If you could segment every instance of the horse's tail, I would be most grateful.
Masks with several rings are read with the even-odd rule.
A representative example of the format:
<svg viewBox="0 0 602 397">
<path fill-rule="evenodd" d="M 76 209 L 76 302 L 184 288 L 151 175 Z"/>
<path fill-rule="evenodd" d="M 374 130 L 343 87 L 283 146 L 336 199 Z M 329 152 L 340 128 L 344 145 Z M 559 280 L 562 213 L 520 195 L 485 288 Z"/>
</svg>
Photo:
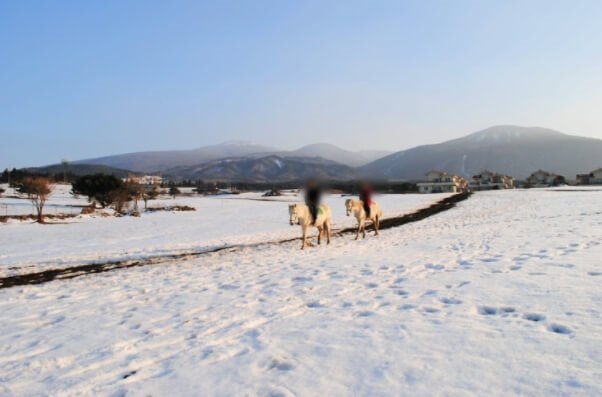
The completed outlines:
<svg viewBox="0 0 602 397">
<path fill-rule="evenodd" d="M 331 211 L 328 205 L 322 205 L 322 206 L 324 210 L 325 216 L 327 219 L 331 219 Z"/>
<path fill-rule="evenodd" d="M 377 202 L 373 201 L 371 206 L 374 216 L 381 220 L 382 217 L 382 210 L 380 206 Z"/>
</svg>

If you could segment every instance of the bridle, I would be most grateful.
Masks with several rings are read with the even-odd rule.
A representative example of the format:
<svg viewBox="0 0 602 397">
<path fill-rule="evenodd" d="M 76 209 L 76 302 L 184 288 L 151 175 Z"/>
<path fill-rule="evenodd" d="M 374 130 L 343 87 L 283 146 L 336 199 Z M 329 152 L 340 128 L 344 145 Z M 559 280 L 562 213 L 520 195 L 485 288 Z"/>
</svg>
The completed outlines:
<svg viewBox="0 0 602 397">
<path fill-rule="evenodd" d="M 352 214 L 354 206 L 354 204 L 353 200 L 349 200 L 346 204 L 346 212 L 347 216 L 350 216 Z"/>
</svg>

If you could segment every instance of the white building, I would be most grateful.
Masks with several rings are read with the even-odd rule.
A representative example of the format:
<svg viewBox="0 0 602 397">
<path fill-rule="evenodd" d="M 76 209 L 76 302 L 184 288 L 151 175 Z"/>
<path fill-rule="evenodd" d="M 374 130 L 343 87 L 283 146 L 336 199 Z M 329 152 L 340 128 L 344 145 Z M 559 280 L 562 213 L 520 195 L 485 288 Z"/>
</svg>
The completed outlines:
<svg viewBox="0 0 602 397">
<path fill-rule="evenodd" d="M 588 174 L 581 174 L 577 175 L 577 183 L 580 185 L 601 185 L 602 183 L 602 168 L 593 171 Z"/>
<path fill-rule="evenodd" d="M 158 175 L 139 175 L 129 174 L 125 181 L 126 182 L 136 183 L 147 186 L 154 185 L 161 185 L 163 182 L 163 178 Z"/>
<path fill-rule="evenodd" d="M 479 174 L 474 176 L 473 176 L 472 180 L 469 185 L 469 188 L 474 191 L 485 190 L 512 189 L 515 187 L 515 181 L 513 177 L 489 171 L 484 171 Z"/>
<path fill-rule="evenodd" d="M 459 176 L 446 173 L 448 172 L 435 171 L 431 171 L 426 174 L 426 181 L 417 183 L 418 188 L 420 193 L 429 193 L 458 192 L 467 190 L 468 184 L 466 180 Z"/>
<path fill-rule="evenodd" d="M 539 170 L 532 173 L 526 180 L 527 185 L 530 187 L 547 187 L 561 185 L 566 183 L 565 177 L 553 173 L 542 170 Z"/>
</svg>

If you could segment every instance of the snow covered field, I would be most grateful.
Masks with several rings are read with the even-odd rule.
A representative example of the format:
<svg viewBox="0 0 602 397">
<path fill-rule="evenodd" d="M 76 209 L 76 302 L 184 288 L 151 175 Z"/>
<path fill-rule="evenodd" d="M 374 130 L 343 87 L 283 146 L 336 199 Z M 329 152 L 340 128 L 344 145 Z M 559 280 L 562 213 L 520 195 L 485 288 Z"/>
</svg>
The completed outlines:
<svg viewBox="0 0 602 397">
<path fill-rule="evenodd" d="M 447 212 L 355 242 L 352 236 L 335 238 L 331 245 L 300 251 L 297 243 L 247 248 L 241 250 L 31 286 L 0 290 L 0 396 L 72 395 L 143 396 L 346 396 L 351 395 L 400 396 L 602 396 L 602 191 L 558 191 L 545 190 L 480 192 Z M 278 237 L 298 233 L 297 228 L 285 231 L 286 211 L 279 202 L 209 199 L 195 215 L 198 230 L 185 225 L 186 214 L 156 214 L 138 219 L 92 219 L 73 225 L 0 225 L 3 264 L 39 263 L 64 257 L 66 261 L 125 254 L 116 234 L 129 241 L 139 255 L 236 241 Z M 389 214 L 426 203 L 402 203 L 412 196 L 393 196 L 382 201 Z M 222 223 L 211 218 L 217 213 L 226 217 Z M 264 234 L 257 236 L 251 232 L 256 227 Z M 57 237 L 41 237 L 42 231 Z M 183 218 L 175 225 L 167 221 Z M 166 224 L 164 235 L 157 234 Z"/>
<path fill-rule="evenodd" d="M 45 209 L 45 214 L 79 214 L 83 206 L 89 205 L 85 197 L 75 197 L 70 194 L 71 185 L 55 185 L 49 200 L 46 204 Z M 35 208 L 29 200 L 22 198 L 14 198 L 17 194 L 15 189 L 11 188 L 6 184 L 0 184 L 0 188 L 3 188 L 6 192 L 0 198 L 0 216 L 13 215 L 21 215 L 36 214 Z"/>
<path fill-rule="evenodd" d="M 170 198 L 150 201 L 149 206 L 189 205 L 198 211 L 174 213 L 168 212 L 145 213 L 140 217 L 107 218 L 84 216 L 54 224 L 41 225 L 30 221 L 25 222 L 13 221 L 5 225 L 0 224 L 0 277 L 48 268 L 56 268 L 77 264 L 138 258 L 153 255 L 164 255 L 203 250 L 234 244 L 245 244 L 299 237 L 299 228 L 289 226 L 288 203 L 300 202 L 301 198 L 293 195 L 264 199 L 257 192 L 233 196 L 204 197 L 200 196 Z M 412 212 L 448 195 L 412 195 L 387 195 L 376 197 L 385 210 L 385 217 Z M 345 216 L 344 197 L 334 195 L 326 197 L 325 201 L 333 210 L 333 227 L 338 228 L 353 225 L 356 220 Z M 64 207 L 74 200 L 63 186 L 57 189 L 50 203 Z M 3 199 L 9 202 L 27 200 Z M 79 199 L 85 205 L 85 200 Z"/>
</svg>

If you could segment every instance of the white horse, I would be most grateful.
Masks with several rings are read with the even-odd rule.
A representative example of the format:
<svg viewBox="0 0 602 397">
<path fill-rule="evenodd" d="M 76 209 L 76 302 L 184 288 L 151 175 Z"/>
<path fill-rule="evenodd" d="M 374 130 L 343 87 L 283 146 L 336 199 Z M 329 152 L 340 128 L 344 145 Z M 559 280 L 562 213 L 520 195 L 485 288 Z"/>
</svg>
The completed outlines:
<svg viewBox="0 0 602 397">
<path fill-rule="evenodd" d="M 307 246 L 312 246 L 311 242 L 308 243 L 307 238 L 307 231 L 310 226 L 312 226 L 312 216 L 309 207 L 303 204 L 293 204 L 289 206 L 290 226 L 297 224 L 301 225 L 302 231 L 302 245 L 301 249 L 303 249 Z M 325 205 L 320 205 L 317 218 L 314 226 L 319 230 L 318 239 L 318 244 L 321 243 L 322 234 L 325 233 L 328 245 L 330 243 L 331 229 L 331 212 L 329 207 Z"/>
<path fill-rule="evenodd" d="M 374 201 L 370 206 L 370 217 L 368 218 L 365 210 L 363 201 L 350 199 L 347 199 L 345 203 L 347 217 L 353 213 L 358 222 L 358 227 L 356 237 L 356 241 L 359 237 L 361 231 L 364 239 L 366 237 L 365 226 L 366 220 L 370 220 L 374 227 L 375 235 L 379 235 L 380 222 L 382 218 L 382 211 L 379 205 Z"/>
</svg>

